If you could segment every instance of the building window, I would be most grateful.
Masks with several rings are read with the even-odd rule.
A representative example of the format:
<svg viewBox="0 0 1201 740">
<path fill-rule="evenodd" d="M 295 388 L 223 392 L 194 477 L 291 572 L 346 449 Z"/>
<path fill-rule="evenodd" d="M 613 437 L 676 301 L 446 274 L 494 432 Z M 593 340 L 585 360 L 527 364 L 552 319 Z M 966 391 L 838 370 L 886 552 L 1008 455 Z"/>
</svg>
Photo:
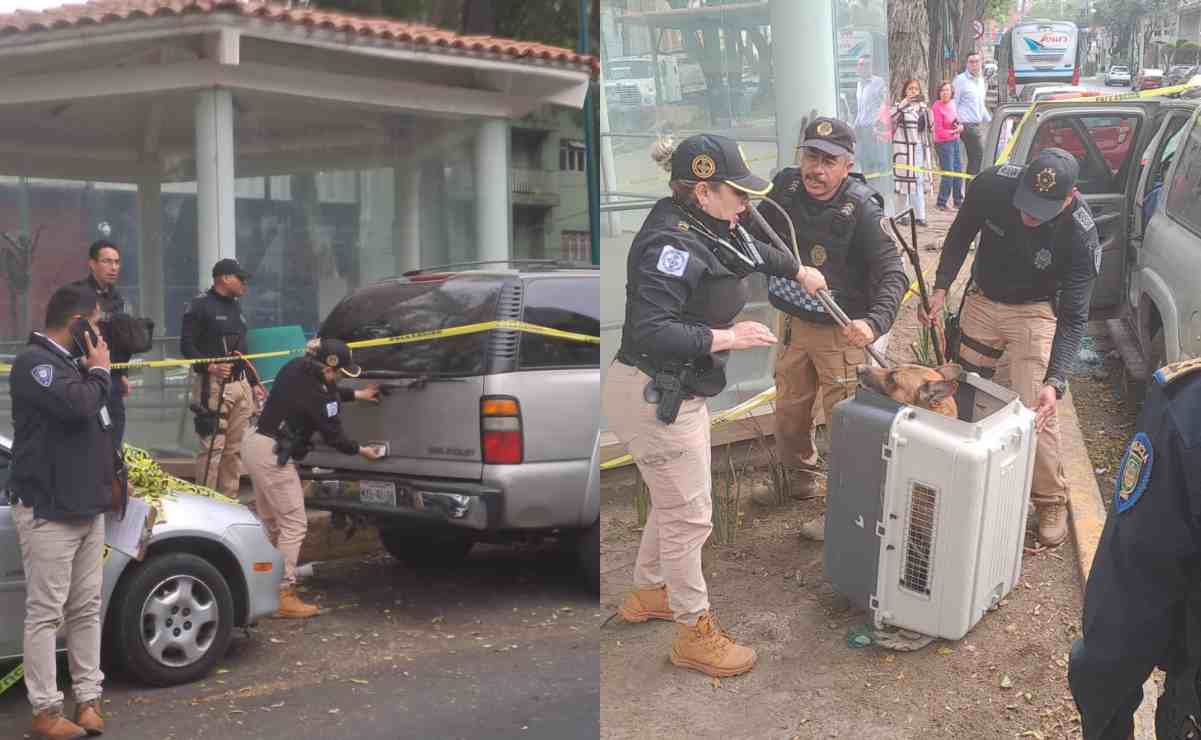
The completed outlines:
<svg viewBox="0 0 1201 740">
<path fill-rule="evenodd" d="M 589 231 L 563 230 L 561 238 L 561 258 L 566 261 L 572 261 L 586 263 L 591 262 L 591 237 Z"/>
<path fill-rule="evenodd" d="M 585 171 L 586 167 L 586 150 L 585 146 L 582 142 L 574 140 L 562 139 L 560 143 L 560 171 Z"/>
</svg>

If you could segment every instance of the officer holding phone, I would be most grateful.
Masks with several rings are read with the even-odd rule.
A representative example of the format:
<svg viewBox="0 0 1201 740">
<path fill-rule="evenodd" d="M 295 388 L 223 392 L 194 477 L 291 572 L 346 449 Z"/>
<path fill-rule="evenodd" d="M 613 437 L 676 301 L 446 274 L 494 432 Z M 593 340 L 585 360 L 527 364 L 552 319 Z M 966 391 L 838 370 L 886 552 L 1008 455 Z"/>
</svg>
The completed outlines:
<svg viewBox="0 0 1201 740">
<path fill-rule="evenodd" d="M 310 450 L 312 433 L 319 432 L 326 443 L 343 454 L 359 454 L 371 461 L 381 459 L 385 452 L 377 446 L 363 446 L 347 438 L 342 428 L 340 417 L 341 403 L 362 400 L 378 402 L 380 391 L 373 383 L 361 390 L 339 389 L 336 382 L 339 376 L 358 377 L 361 371 L 353 362 L 350 349 L 344 342 L 333 339 L 315 339 L 306 347 L 306 354 L 285 364 L 276 377 L 256 428 L 242 443 L 241 459 L 254 487 L 257 514 L 264 524 L 270 540 L 284 555 L 285 566 L 277 618 L 308 618 L 318 614 L 318 607 L 301 601 L 295 592 L 296 568 L 307 525 L 302 488 L 296 466 L 290 461 L 302 459 Z"/>
<path fill-rule="evenodd" d="M 9 489 L 15 497 L 11 511 L 21 549 L 26 592 L 23 643 L 25 682 L 33 712 L 32 732 L 35 737 L 80 737 L 101 734 L 104 728 L 100 700 L 104 676 L 100 669 L 102 556 L 105 533 L 104 514 L 112 509 L 116 458 L 111 437 L 113 424 L 107 407 L 112 389 L 108 346 L 95 331 L 100 312 L 95 292 L 66 286 L 53 293 L 46 311 L 45 330 L 31 334 L 27 348 L 15 359 L 9 377 L 13 427 L 13 461 Z M 64 694 L 59 690 L 56 674 L 56 634 L 63 626 L 76 708 L 70 720 L 63 713 Z"/>
</svg>

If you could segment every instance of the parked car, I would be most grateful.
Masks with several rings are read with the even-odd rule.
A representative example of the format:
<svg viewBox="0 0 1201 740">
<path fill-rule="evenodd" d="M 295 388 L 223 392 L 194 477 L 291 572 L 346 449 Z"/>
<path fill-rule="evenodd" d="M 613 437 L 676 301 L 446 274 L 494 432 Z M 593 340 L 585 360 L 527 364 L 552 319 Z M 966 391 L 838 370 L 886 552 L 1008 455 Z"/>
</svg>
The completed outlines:
<svg viewBox="0 0 1201 740">
<path fill-rule="evenodd" d="M 1105 321 L 1128 370 L 1134 378 L 1147 379 L 1154 370 L 1170 362 L 1201 356 L 1201 223 L 1201 211 L 1196 207 L 1201 194 L 1201 127 L 1196 126 L 1197 99 L 1150 98 L 1117 102 L 1039 103 L 1028 131 L 1024 126 L 1013 146 L 1010 162 L 1025 163 L 1047 146 L 1060 146 L 1075 154 L 1081 167 L 1077 190 L 1092 209 L 1103 251 L 1101 271 L 1093 291 L 1092 318 Z M 985 150 L 997 151 L 1005 125 L 1021 117 L 1029 106 L 1016 104 L 997 108 Z"/>
<path fill-rule="evenodd" d="M 349 386 L 379 383 L 386 394 L 379 405 L 350 404 L 341 412 L 346 433 L 360 441 L 388 445 L 387 457 L 375 463 L 336 451 L 315 438 L 315 448 L 302 461 L 302 477 L 320 482 L 307 504 L 377 526 L 383 546 L 397 559 L 413 565 L 446 564 L 464 558 L 476 542 L 510 542 L 556 537 L 575 550 L 590 586 L 599 584 L 599 345 L 513 331 L 493 331 L 411 344 L 401 344 L 355 351 L 363 375 Z M 498 320 L 517 320 L 593 336 L 599 336 L 599 270 L 544 263 L 515 263 L 496 269 L 433 268 L 378 282 L 356 291 L 338 304 L 324 321 L 319 334 L 350 342 Z"/>
<path fill-rule="evenodd" d="M 1190 65 L 1175 65 L 1170 67 L 1163 81 L 1163 86 L 1173 86 L 1185 83 L 1187 81 L 1197 73 L 1197 67 Z"/>
<path fill-rule="evenodd" d="M 208 674 L 226 652 L 236 626 L 247 626 L 276 612 L 283 565 L 282 556 L 268 541 L 260 521 L 245 507 L 181 492 L 163 500 L 164 517 L 154 525 L 144 559 L 138 562 L 116 549 L 106 549 L 102 589 L 103 653 L 106 666 L 120 667 L 140 681 L 159 687 L 192 682 Z M 25 583 L 22 562 L 7 486 L 11 465 L 11 439 L 0 436 L 0 557 L 0 661 L 21 659 L 25 604 Z M 190 619 L 173 624 L 175 609 L 191 610 Z"/>
<path fill-rule="evenodd" d="M 1105 86 L 1115 85 L 1122 86 L 1128 86 L 1132 83 L 1130 68 L 1124 65 L 1114 65 L 1109 68 L 1105 75 Z"/>
<path fill-rule="evenodd" d="M 1038 86 L 1028 86 L 1029 94 L 1028 100 L 1032 102 L 1043 100 L 1059 100 L 1084 97 L 1094 97 L 1102 95 L 1100 91 L 1088 90 L 1082 87 L 1069 85 L 1042 85 Z"/>
<path fill-rule="evenodd" d="M 1135 90 L 1140 91 L 1160 88 L 1163 84 L 1164 72 L 1160 69 L 1149 68 L 1141 70 L 1138 74 L 1134 87 Z"/>
</svg>

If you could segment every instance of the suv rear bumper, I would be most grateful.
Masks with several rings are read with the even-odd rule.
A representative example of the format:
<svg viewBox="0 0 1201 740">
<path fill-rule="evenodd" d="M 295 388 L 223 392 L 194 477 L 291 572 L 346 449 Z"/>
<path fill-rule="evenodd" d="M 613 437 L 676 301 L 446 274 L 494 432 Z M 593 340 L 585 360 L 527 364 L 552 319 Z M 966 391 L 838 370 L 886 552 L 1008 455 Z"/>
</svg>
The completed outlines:
<svg viewBox="0 0 1201 740">
<path fill-rule="evenodd" d="M 467 481 L 440 480 L 385 474 L 366 474 L 356 471 L 329 471 L 300 466 L 300 479 L 318 482 L 315 493 L 305 499 L 306 507 L 327 511 L 368 515 L 387 518 L 417 519 L 475 530 L 495 529 L 500 519 L 500 489 Z M 359 482 L 393 484 L 395 491 L 395 505 L 387 503 L 366 503 L 361 499 Z"/>
</svg>

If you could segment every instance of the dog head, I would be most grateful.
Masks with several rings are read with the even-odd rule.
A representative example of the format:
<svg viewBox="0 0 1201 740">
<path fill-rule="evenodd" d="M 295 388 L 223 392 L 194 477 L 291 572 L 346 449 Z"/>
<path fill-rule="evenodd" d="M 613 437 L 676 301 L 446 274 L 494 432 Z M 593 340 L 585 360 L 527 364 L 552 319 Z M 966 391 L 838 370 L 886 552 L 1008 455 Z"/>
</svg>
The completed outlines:
<svg viewBox="0 0 1201 740">
<path fill-rule="evenodd" d="M 954 418 L 958 417 L 957 405 L 954 399 L 962 369 L 958 364 L 946 364 L 936 369 L 914 364 L 902 364 L 889 369 L 874 368 L 865 365 L 858 368 L 858 376 L 860 384 L 904 404 L 912 405 Z"/>
</svg>

